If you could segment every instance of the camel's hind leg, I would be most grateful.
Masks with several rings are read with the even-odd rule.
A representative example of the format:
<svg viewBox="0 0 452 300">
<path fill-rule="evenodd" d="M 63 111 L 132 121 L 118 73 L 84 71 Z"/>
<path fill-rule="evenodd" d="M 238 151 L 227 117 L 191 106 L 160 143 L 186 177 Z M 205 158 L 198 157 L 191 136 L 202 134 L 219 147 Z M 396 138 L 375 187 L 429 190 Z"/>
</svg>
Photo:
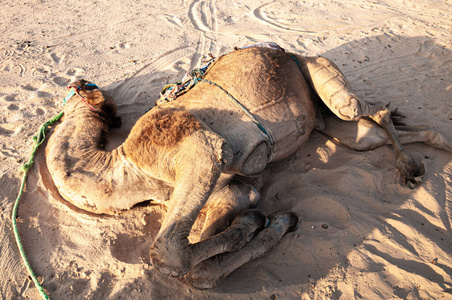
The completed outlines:
<svg viewBox="0 0 452 300">
<path fill-rule="evenodd" d="M 391 114 L 387 107 L 380 104 L 369 104 L 360 100 L 357 96 L 353 94 L 352 89 L 349 83 L 336 65 L 328 59 L 321 57 L 305 57 L 297 56 L 303 74 L 321 99 L 334 114 L 341 119 L 347 121 L 357 121 L 363 117 L 367 117 L 381 126 L 386 133 L 396 153 L 396 164 L 405 179 L 407 185 L 412 188 L 422 181 L 422 177 L 424 174 L 424 168 L 422 164 L 417 164 L 411 156 L 405 152 L 398 137 L 391 119 Z"/>
<path fill-rule="evenodd" d="M 324 116 L 325 125 L 325 129 L 320 131 L 342 144 L 357 151 L 365 151 L 374 149 L 386 144 L 391 144 L 391 141 L 384 130 L 373 122 L 367 119 L 361 119 L 356 122 L 346 122 L 338 119 L 334 116 Z M 452 143 L 439 133 L 424 126 L 415 127 L 402 125 L 404 126 L 396 126 L 396 131 L 401 144 L 406 144 L 418 142 L 424 143 L 435 148 L 452 152 Z"/>
</svg>

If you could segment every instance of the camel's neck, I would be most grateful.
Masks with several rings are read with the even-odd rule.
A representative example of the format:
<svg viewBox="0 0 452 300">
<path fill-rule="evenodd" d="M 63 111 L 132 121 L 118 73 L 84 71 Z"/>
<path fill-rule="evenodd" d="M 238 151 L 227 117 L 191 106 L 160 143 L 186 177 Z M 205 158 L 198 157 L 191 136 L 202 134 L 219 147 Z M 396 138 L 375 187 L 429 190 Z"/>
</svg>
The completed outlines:
<svg viewBox="0 0 452 300">
<path fill-rule="evenodd" d="M 151 199 L 159 201 L 167 201 L 173 188 L 159 180 L 146 176 L 130 162 L 124 151 L 124 144 L 111 151 L 105 151 L 105 145 L 107 141 L 108 127 L 98 115 L 86 111 L 69 114 L 51 136 L 46 149 L 47 166 L 60 193 L 67 201 L 82 209 L 96 213 L 113 214 L 121 210 L 128 209 L 137 203 Z"/>
<path fill-rule="evenodd" d="M 52 145 L 55 146 L 55 152 L 63 152 L 66 157 L 65 168 L 70 169 L 74 168 L 76 169 L 81 166 L 85 169 L 89 169 L 94 172 L 100 172 L 106 168 L 116 156 L 114 152 L 105 151 L 105 146 L 108 138 L 109 128 L 104 119 L 96 113 L 83 109 L 77 109 L 69 115 L 65 117 L 64 122 L 58 126 L 55 136 L 52 136 Z"/>
</svg>

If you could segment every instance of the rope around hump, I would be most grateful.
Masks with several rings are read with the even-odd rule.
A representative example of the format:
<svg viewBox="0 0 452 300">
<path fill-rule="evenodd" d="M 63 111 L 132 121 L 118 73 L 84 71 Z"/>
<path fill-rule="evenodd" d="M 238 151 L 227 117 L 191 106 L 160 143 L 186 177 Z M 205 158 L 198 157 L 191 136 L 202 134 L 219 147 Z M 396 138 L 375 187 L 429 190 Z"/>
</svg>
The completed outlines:
<svg viewBox="0 0 452 300">
<path fill-rule="evenodd" d="M 64 111 L 62 111 L 41 125 L 36 133 L 33 137 L 33 145 L 31 154 L 28 162 L 21 166 L 21 170 L 23 174 L 22 180 L 19 192 L 14 205 L 11 218 L 12 218 L 12 222 L 13 230 L 17 246 L 24 265 L 27 270 L 39 293 L 43 299 L 50 299 L 43 288 L 33 270 L 28 260 L 20 238 L 19 232 L 17 226 L 17 215 L 20 201 L 24 192 L 28 174 L 34 163 L 34 159 L 40 146 L 44 143 L 49 126 L 53 125 L 60 120 L 64 113 Z M 63 106 L 65 106 L 66 102 L 76 94 L 80 96 L 83 102 L 88 105 L 85 99 L 77 92 L 81 87 L 69 86 L 70 90 L 68 94 L 63 100 Z M 87 86 L 98 88 L 95 84 L 88 83 Z M 87 107 L 91 109 L 90 106 Z"/>
</svg>

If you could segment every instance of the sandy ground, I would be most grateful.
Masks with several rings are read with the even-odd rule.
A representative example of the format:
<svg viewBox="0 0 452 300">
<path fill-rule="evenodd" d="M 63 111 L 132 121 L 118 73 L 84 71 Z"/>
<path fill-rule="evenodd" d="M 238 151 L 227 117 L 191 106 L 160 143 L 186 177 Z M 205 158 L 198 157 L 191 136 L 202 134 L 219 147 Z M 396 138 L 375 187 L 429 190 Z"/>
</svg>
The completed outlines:
<svg viewBox="0 0 452 300">
<path fill-rule="evenodd" d="M 19 167 L 28 157 L 32 143 L 31 138 L 40 124 L 61 110 L 66 84 L 77 78 L 86 78 L 109 90 L 117 103 L 124 127 L 113 132 L 113 140 L 122 141 L 134 123 L 155 101 L 163 84 L 173 82 L 191 68 L 198 66 L 203 57 L 211 53 L 215 56 L 231 51 L 234 46 L 243 46 L 265 41 L 274 41 L 287 50 L 308 55 L 323 55 L 335 61 L 342 69 L 360 97 L 367 100 L 389 102 L 407 116 L 406 123 L 431 126 L 452 140 L 452 8 L 450 0 L 296 1 L 227 0 L 161 1 L 104 0 L 89 1 L 2 0 L 0 14 L 0 219 L 0 292 L 3 299 L 35 299 L 39 296 L 22 265 L 12 235 L 10 215 L 20 183 Z M 27 190 L 19 210 L 19 227 L 25 248 L 34 269 L 52 299 L 439 299 L 452 299 L 452 154 L 419 144 L 407 145 L 407 150 L 426 167 L 425 183 L 413 190 L 400 185 L 394 167 L 394 155 L 390 147 L 383 147 L 371 152 L 354 152 L 315 132 L 308 143 L 292 158 L 269 168 L 260 208 L 267 213 L 288 207 L 304 218 L 299 230 L 285 236 L 280 244 L 264 257 L 246 264 L 232 274 L 213 290 L 201 291 L 191 288 L 181 280 L 158 275 L 149 264 L 148 250 L 160 224 L 163 212 L 159 205 L 144 205 L 114 217 L 97 217 L 75 211 L 62 202 L 53 185 L 40 151 L 27 183 Z"/>
</svg>

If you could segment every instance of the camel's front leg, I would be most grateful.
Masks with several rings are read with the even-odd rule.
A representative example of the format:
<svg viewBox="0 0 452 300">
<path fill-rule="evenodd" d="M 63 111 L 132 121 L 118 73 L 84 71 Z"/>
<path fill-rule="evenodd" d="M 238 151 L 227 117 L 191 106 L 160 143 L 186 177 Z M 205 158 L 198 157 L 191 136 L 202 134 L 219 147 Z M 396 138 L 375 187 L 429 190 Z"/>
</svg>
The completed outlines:
<svg viewBox="0 0 452 300">
<path fill-rule="evenodd" d="M 259 231 L 266 225 L 266 216 L 256 210 L 249 209 L 241 212 L 232 220 L 231 225 L 221 232 L 213 236 L 205 238 L 217 229 L 221 223 L 225 222 L 228 216 L 241 205 L 239 197 L 232 199 L 234 203 L 238 200 L 237 206 L 226 207 L 225 210 L 217 211 L 213 214 L 219 219 L 212 219 L 213 216 L 208 213 L 207 224 L 207 228 L 204 228 L 202 236 L 203 241 L 193 244 L 188 243 L 188 234 L 201 208 L 198 208 L 199 203 L 203 203 L 205 200 L 198 202 L 188 200 L 181 205 L 177 205 L 169 211 L 164 223 L 150 252 L 152 263 L 157 270 L 166 275 L 177 277 L 185 275 L 191 267 L 206 259 L 221 253 L 235 251 L 241 248 Z"/>
<path fill-rule="evenodd" d="M 198 136 L 192 135 L 185 145 L 181 146 L 181 154 L 174 157 L 175 165 L 175 187 L 169 205 L 169 209 L 161 228 L 150 251 L 150 255 L 153 266 L 159 271 L 164 274 L 177 277 L 182 276 L 188 272 L 191 267 L 208 258 L 221 253 L 234 251 L 241 248 L 255 232 L 261 229 L 265 224 L 267 218 L 256 210 L 248 210 L 238 215 L 227 229 L 216 235 L 194 244 L 189 243 L 188 236 L 201 210 L 209 198 L 215 186 L 227 160 L 227 156 L 224 143 L 214 136 L 209 138 L 200 133 Z"/>
<path fill-rule="evenodd" d="M 238 268 L 246 263 L 263 255 L 269 251 L 278 244 L 281 238 L 288 232 L 295 230 L 298 226 L 299 219 L 297 215 L 289 210 L 274 213 L 268 216 L 270 225 L 264 229 L 255 237 L 241 249 L 232 253 L 224 253 L 203 261 L 195 266 L 185 277 L 190 284 L 197 288 L 204 289 L 211 288 L 218 284 L 225 277 Z"/>
<path fill-rule="evenodd" d="M 352 92 L 351 86 L 337 66 L 331 61 L 322 57 L 305 57 L 297 56 L 303 74 L 317 94 L 331 111 L 338 117 L 343 120 L 350 121 L 356 121 L 363 117 L 367 117 L 382 127 L 388 136 L 392 144 L 396 154 L 396 165 L 405 179 L 406 184 L 413 189 L 418 183 L 422 182 L 422 177 L 424 174 L 424 166 L 415 162 L 413 158 L 405 152 L 400 142 L 391 119 L 391 113 L 386 107 L 380 104 L 372 105 L 362 101 Z"/>
<path fill-rule="evenodd" d="M 164 274 L 174 276 L 182 276 L 188 271 L 192 264 L 191 249 L 188 239 L 189 233 L 200 211 L 209 197 L 219 177 L 221 170 L 219 166 L 207 161 L 204 164 L 179 172 L 175 187 L 169 205 L 169 209 L 159 232 L 150 251 L 150 256 L 153 266 L 159 271 Z"/>
<path fill-rule="evenodd" d="M 182 276 L 188 272 L 191 267 L 206 259 L 221 253 L 236 251 L 242 247 L 259 231 L 266 225 L 266 216 L 256 210 L 244 210 L 236 216 L 225 230 L 211 237 L 206 237 L 218 228 L 218 222 L 224 223 L 229 215 L 243 204 L 238 202 L 236 206 L 226 207 L 225 210 L 217 211 L 221 215 L 215 214 L 220 219 L 216 220 L 212 220 L 213 216 L 208 213 L 207 224 L 207 228 L 204 228 L 202 236 L 203 240 L 197 243 L 191 244 L 188 241 L 188 234 L 201 208 L 197 207 L 206 200 L 197 202 L 188 200 L 180 205 L 175 205 L 175 209 L 171 208 L 152 248 L 150 253 L 152 262 L 155 268 L 163 274 L 177 277 Z M 231 200 L 235 203 L 243 195 Z M 207 179 L 205 175 L 202 179 Z"/>
</svg>

